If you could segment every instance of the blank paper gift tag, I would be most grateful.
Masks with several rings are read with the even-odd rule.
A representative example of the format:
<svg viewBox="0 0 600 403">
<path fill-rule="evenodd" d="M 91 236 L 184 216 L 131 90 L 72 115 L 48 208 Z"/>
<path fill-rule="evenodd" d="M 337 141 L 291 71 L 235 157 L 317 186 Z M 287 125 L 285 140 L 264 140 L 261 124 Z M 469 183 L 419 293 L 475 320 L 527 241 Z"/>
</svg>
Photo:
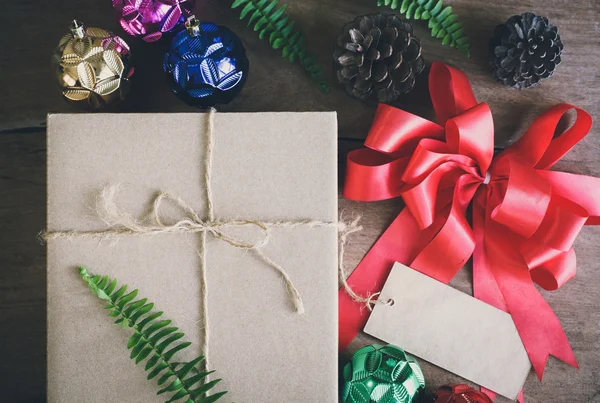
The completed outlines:
<svg viewBox="0 0 600 403">
<path fill-rule="evenodd" d="M 392 305 L 377 304 L 374 309 L 365 328 L 365 332 L 379 339 L 402 348 L 408 352 L 508 398 L 516 399 L 530 370 L 530 362 L 512 319 L 509 314 L 396 262 L 379 296 L 379 300 L 394 300 Z"/>
</svg>

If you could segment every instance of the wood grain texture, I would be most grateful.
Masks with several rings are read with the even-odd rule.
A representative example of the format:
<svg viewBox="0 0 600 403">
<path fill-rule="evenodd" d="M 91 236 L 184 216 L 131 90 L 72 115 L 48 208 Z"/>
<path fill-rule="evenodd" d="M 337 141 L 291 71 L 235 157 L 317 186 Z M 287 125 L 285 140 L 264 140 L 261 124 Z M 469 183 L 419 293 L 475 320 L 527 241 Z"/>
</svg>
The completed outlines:
<svg viewBox="0 0 600 403">
<path fill-rule="evenodd" d="M 0 171 L 0 315 L 0 400 L 10 402 L 45 402 L 45 250 L 35 237 L 45 224 L 45 117 L 48 112 L 78 112 L 62 100 L 50 70 L 50 54 L 72 18 L 83 20 L 87 25 L 107 28 L 124 35 L 114 17 L 109 1 L 76 0 L 4 1 L 0 18 Z M 538 113 L 558 102 L 570 102 L 586 109 L 596 118 L 600 117 L 600 85 L 600 2 L 593 0 L 508 0 L 504 1 L 446 0 L 463 22 L 473 48 L 471 59 L 431 38 L 425 26 L 417 21 L 416 33 L 422 40 L 427 61 L 440 60 L 464 70 L 470 78 L 478 99 L 489 103 L 494 115 L 497 146 L 507 145 L 517 139 Z M 229 27 L 243 38 L 252 67 L 250 77 L 242 94 L 222 111 L 279 111 L 336 110 L 339 115 L 341 176 L 347 151 L 360 145 L 368 130 L 375 110 L 346 96 L 343 90 L 335 86 L 330 94 L 322 94 L 297 65 L 291 65 L 239 21 L 228 0 L 198 0 L 197 16 Z M 531 374 L 524 389 L 528 403 L 569 402 L 600 402 L 600 353 L 597 348 L 600 337 L 600 263 L 599 228 L 584 228 L 576 244 L 579 266 L 577 277 L 555 293 L 543 292 L 563 324 L 581 368 L 577 370 L 551 358 L 542 384 Z M 525 91 L 510 90 L 494 82 L 487 66 L 487 42 L 497 24 L 526 10 L 545 15 L 560 28 L 565 48 L 565 56 L 554 77 L 537 88 Z M 358 15 L 377 11 L 376 0 L 289 0 L 289 12 L 305 33 L 311 50 L 318 56 L 333 84 L 331 56 L 336 35 L 343 24 Z M 160 66 L 166 43 L 148 44 L 129 38 L 136 61 L 136 73 L 130 98 L 121 110 L 132 112 L 171 112 L 194 111 L 170 93 Z M 364 230 L 350 239 L 346 264 L 352 269 L 401 209 L 402 203 L 396 200 L 377 203 L 357 203 L 340 198 L 340 210 L 344 216 L 362 215 Z M 596 126 L 590 135 L 559 163 L 556 169 L 599 176 L 600 130 Z M 433 118 L 424 75 L 413 92 L 396 105 L 425 117 Z M 429 386 L 437 386 L 460 379 L 432 365 L 421 361 Z M 470 293 L 471 274 L 468 266 L 451 284 Z M 358 347 L 375 340 L 361 334 L 341 356 L 341 363 Z"/>
</svg>

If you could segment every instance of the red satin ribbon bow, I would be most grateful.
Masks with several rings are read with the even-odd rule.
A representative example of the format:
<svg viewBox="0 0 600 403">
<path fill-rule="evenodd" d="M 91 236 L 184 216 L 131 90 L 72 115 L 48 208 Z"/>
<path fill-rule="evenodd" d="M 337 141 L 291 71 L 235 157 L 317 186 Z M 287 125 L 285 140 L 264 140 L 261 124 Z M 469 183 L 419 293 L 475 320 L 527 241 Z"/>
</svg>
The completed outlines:
<svg viewBox="0 0 600 403">
<path fill-rule="evenodd" d="M 433 63 L 428 84 L 439 125 L 388 105 L 380 105 L 365 144 L 368 148 L 349 153 L 344 196 L 352 200 L 371 201 L 402 197 L 406 206 L 365 257 L 347 281 L 358 294 L 365 296 L 380 291 L 395 260 L 447 284 L 473 254 L 473 280 L 475 297 L 511 314 L 535 370 L 541 380 L 549 353 L 574 366 L 576 361 L 560 322 L 536 288 L 534 282 L 548 290 L 557 289 L 575 275 L 576 262 L 572 244 L 584 224 L 600 224 L 600 179 L 548 170 L 589 132 L 592 122 L 591 116 L 583 110 L 567 104 L 556 105 L 537 118 L 521 139 L 494 158 L 494 136 L 492 116 L 487 104 L 477 102 L 465 73 L 441 63 Z M 340 348 L 344 349 L 367 322 L 369 311 L 351 299 L 342 289 L 339 293 L 339 328 Z M 560 118 L 572 108 L 578 113 L 575 123 L 559 137 L 553 137 Z M 473 223 L 471 228 L 466 217 L 467 207 L 473 203 Z"/>
</svg>

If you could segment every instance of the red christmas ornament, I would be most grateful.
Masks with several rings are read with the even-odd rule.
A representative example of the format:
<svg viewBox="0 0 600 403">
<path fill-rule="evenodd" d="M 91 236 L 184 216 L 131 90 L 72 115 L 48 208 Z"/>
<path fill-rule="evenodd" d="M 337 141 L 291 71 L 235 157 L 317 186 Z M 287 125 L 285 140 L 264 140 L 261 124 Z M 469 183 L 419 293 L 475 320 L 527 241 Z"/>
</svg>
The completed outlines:
<svg viewBox="0 0 600 403">
<path fill-rule="evenodd" d="M 449 385 L 438 388 L 435 392 L 435 403 L 493 403 L 489 397 L 483 393 L 476 390 L 465 384 L 459 384 L 455 385 Z"/>
</svg>

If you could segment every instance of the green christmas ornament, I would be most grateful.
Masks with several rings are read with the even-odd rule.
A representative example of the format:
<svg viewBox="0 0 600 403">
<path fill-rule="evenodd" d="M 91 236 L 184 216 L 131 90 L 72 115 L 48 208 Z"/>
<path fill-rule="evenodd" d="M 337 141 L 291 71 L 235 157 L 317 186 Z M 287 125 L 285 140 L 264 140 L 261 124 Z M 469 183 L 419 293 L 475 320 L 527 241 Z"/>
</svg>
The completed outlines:
<svg viewBox="0 0 600 403">
<path fill-rule="evenodd" d="M 423 392 L 425 384 L 422 371 L 414 358 L 399 348 L 391 345 L 383 346 L 375 344 L 360 349 L 353 356 L 350 362 L 345 365 L 343 372 L 344 384 L 343 382 L 342 398 L 344 403 L 413 403 Z"/>
</svg>

